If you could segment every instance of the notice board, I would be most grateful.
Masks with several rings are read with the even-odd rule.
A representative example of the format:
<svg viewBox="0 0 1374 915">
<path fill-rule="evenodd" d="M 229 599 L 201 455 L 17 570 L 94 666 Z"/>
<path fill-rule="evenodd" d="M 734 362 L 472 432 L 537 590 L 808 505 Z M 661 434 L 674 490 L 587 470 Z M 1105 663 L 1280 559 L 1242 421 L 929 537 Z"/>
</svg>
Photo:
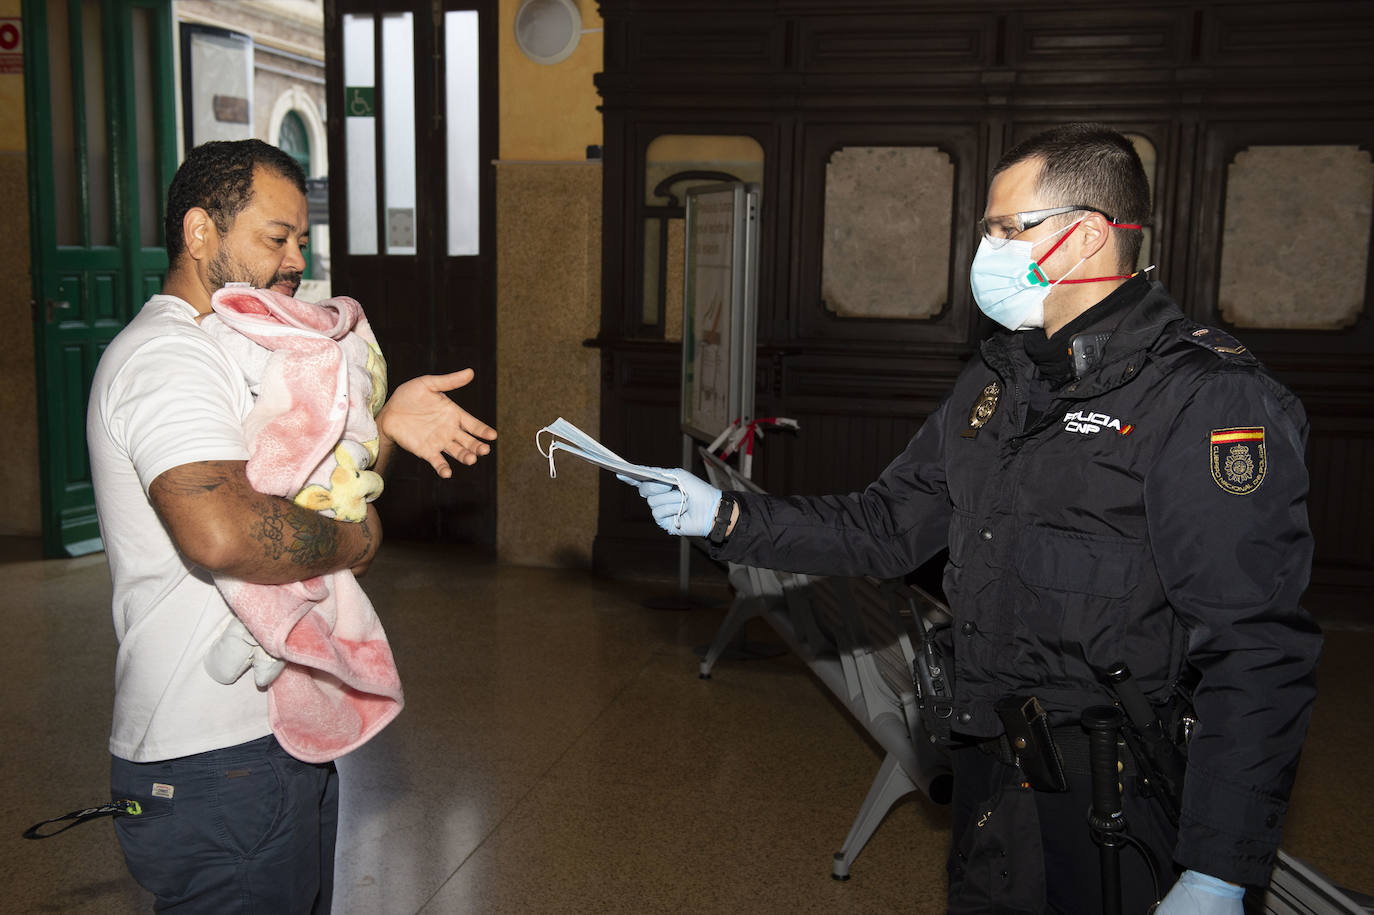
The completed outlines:
<svg viewBox="0 0 1374 915">
<path fill-rule="evenodd" d="M 744 424 L 753 418 L 758 259 L 759 195 L 757 187 L 738 182 L 690 187 L 686 193 L 681 410 L 682 432 L 704 442 L 711 442 L 736 421 Z"/>
</svg>

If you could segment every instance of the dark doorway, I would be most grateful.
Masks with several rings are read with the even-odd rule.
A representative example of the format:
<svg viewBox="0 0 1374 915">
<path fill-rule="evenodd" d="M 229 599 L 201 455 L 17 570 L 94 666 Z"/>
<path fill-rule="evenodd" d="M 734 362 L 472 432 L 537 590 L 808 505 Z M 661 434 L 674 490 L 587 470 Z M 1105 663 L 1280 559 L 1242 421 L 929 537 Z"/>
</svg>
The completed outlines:
<svg viewBox="0 0 1374 915">
<path fill-rule="evenodd" d="M 472 366 L 478 377 L 453 396 L 470 412 L 495 426 L 495 254 L 494 161 L 497 153 L 497 3 L 417 0 L 328 0 L 324 9 L 330 170 L 330 232 L 333 255 L 332 290 L 361 301 L 385 352 L 392 386 L 420 374 L 438 374 Z M 495 548 L 495 460 L 487 459 L 470 468 L 455 464 L 453 478 L 441 481 L 423 461 L 399 454 L 388 482 L 384 516 L 389 537 L 473 543 Z"/>
</svg>

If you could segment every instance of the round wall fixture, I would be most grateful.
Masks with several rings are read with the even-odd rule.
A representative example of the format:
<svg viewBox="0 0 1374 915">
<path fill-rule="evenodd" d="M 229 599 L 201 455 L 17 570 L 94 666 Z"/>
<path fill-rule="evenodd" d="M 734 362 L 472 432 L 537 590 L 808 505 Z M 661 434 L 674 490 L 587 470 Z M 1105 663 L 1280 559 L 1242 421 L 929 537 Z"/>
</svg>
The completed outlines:
<svg viewBox="0 0 1374 915">
<path fill-rule="evenodd" d="M 573 0 L 525 0 L 516 13 L 514 27 L 516 43 L 522 52 L 535 63 L 554 64 L 567 58 L 577 46 L 581 33 L 581 16 Z"/>
</svg>

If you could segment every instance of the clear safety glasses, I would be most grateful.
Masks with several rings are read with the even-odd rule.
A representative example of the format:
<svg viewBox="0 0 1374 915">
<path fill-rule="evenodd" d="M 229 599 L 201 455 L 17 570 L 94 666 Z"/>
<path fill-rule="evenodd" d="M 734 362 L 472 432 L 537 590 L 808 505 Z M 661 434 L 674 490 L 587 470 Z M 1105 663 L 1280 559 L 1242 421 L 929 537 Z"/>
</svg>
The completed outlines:
<svg viewBox="0 0 1374 915">
<path fill-rule="evenodd" d="M 1094 207 L 1079 205 L 1070 205 L 1023 212 L 1000 216 L 984 217 L 978 221 L 978 230 L 993 248 L 999 248 L 1020 234 L 1040 224 L 1053 216 L 1079 211 L 1096 213 L 1105 217 L 1111 225 L 1118 225 L 1111 216 Z"/>
</svg>

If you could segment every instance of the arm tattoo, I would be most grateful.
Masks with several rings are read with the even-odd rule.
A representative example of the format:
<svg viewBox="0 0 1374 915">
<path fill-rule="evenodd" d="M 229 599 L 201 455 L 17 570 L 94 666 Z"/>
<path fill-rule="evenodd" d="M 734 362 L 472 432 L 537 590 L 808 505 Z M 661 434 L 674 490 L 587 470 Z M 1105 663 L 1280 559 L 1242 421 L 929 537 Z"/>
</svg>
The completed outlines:
<svg viewBox="0 0 1374 915">
<path fill-rule="evenodd" d="M 360 526 L 363 542 L 357 554 L 351 562 L 349 563 L 350 567 L 357 566 L 369 553 L 372 548 L 373 535 L 370 528 L 365 521 Z"/>
<path fill-rule="evenodd" d="M 250 529 L 253 538 L 262 545 L 264 556 L 274 561 L 288 555 L 294 565 L 310 568 L 319 568 L 329 564 L 337 548 L 337 529 L 329 519 L 281 500 L 269 500 L 259 510 L 259 516 Z"/>
</svg>

